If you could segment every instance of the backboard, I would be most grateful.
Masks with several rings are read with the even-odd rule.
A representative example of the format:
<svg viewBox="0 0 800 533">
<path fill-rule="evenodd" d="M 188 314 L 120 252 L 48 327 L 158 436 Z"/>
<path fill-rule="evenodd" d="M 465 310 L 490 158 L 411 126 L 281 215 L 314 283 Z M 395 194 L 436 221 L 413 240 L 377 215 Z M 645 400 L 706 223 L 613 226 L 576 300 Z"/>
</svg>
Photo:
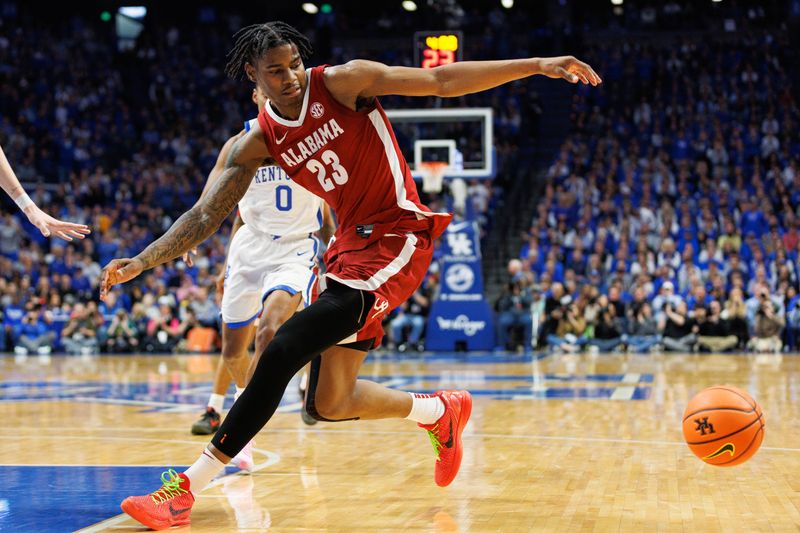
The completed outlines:
<svg viewBox="0 0 800 533">
<path fill-rule="evenodd" d="M 428 161 L 442 161 L 448 164 L 446 178 L 494 178 L 495 167 L 494 163 L 493 110 L 489 108 L 448 108 L 446 109 L 398 109 L 386 110 L 396 135 L 400 147 L 410 167 L 415 178 L 421 179 L 420 163 Z"/>
</svg>

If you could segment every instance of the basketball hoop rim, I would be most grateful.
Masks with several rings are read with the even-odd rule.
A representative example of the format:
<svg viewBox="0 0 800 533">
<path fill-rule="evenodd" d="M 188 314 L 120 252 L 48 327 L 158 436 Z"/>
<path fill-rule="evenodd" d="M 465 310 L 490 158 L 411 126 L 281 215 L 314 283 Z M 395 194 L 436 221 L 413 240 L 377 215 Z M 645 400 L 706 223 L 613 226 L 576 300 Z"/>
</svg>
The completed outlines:
<svg viewBox="0 0 800 533">
<path fill-rule="evenodd" d="M 424 192 L 432 192 L 436 193 L 441 192 L 445 173 L 451 166 L 449 163 L 441 161 L 430 161 L 426 162 L 419 162 L 418 169 L 422 175 L 423 189 Z"/>
<path fill-rule="evenodd" d="M 418 166 L 420 171 L 426 171 L 432 174 L 439 172 L 443 174 L 449 167 L 450 169 L 450 164 L 442 161 L 430 161 L 426 162 L 420 162 Z"/>
</svg>

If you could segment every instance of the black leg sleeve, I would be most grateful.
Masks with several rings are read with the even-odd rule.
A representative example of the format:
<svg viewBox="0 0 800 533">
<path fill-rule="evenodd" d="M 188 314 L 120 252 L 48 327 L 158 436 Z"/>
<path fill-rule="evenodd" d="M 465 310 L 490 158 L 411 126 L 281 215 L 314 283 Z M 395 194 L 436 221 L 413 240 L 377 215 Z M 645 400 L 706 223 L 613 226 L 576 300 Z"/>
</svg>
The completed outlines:
<svg viewBox="0 0 800 533">
<path fill-rule="evenodd" d="M 264 351 L 250 382 L 230 411 L 212 440 L 212 444 L 225 455 L 233 457 L 256 435 L 272 416 L 278 407 L 285 390 L 292 377 L 307 363 L 326 349 L 340 342 L 359 330 L 364 323 L 368 312 L 374 303 L 374 295 L 335 283 L 329 283 L 329 288 L 321 294 L 318 300 L 291 318 L 280 327 L 275 336 Z"/>
</svg>

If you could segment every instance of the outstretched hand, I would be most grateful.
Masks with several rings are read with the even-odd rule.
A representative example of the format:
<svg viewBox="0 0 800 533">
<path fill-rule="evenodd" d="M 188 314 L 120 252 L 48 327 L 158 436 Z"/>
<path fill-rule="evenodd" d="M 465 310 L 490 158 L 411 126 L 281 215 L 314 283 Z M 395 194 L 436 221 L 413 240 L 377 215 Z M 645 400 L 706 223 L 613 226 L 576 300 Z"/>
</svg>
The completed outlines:
<svg viewBox="0 0 800 533">
<path fill-rule="evenodd" d="M 188 267 L 192 267 L 194 264 L 193 260 L 192 255 L 197 255 L 198 251 L 197 247 L 194 247 L 189 251 L 183 254 L 182 259 L 184 262 Z"/>
<path fill-rule="evenodd" d="M 138 276 L 143 270 L 144 266 L 140 259 L 132 258 L 134 259 L 125 258 L 123 259 L 114 259 L 107 265 L 103 269 L 101 273 L 100 288 L 100 299 L 104 301 L 109 291 L 114 285 L 124 283 Z"/>
<path fill-rule="evenodd" d="M 73 238 L 82 239 L 92 231 L 86 225 L 67 222 L 56 219 L 44 212 L 37 205 L 30 205 L 23 210 L 31 224 L 38 228 L 44 237 L 50 237 L 52 234 L 66 241 L 72 241 Z"/>
<path fill-rule="evenodd" d="M 572 56 L 558 56 L 560 57 L 542 58 L 540 62 L 541 74 L 551 78 L 564 79 L 572 83 L 582 82 L 584 84 L 595 86 L 599 85 L 602 81 L 598 74 L 587 64 L 579 60 Z"/>
</svg>

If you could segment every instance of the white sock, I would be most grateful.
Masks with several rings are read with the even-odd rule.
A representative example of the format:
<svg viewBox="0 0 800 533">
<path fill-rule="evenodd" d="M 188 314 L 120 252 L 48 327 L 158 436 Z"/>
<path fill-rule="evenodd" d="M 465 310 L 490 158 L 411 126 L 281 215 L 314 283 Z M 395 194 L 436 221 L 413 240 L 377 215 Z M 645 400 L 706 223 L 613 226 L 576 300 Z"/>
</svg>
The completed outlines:
<svg viewBox="0 0 800 533">
<path fill-rule="evenodd" d="M 189 479 L 191 492 L 195 495 L 199 494 L 226 465 L 205 449 L 201 455 L 184 473 Z"/>
<path fill-rule="evenodd" d="M 444 404 L 438 396 L 414 393 L 409 393 L 412 398 L 412 407 L 410 412 L 406 419 L 412 420 L 419 423 L 428 425 L 436 422 L 444 414 L 445 408 Z"/>
<path fill-rule="evenodd" d="M 236 386 L 236 391 L 234 397 L 234 401 L 238 400 L 238 399 L 241 395 L 245 389 L 245 387 L 240 387 Z"/>
<path fill-rule="evenodd" d="M 221 413 L 224 405 L 225 395 L 223 395 L 212 393 L 209 398 L 207 406 L 212 407 L 217 413 Z"/>
</svg>

